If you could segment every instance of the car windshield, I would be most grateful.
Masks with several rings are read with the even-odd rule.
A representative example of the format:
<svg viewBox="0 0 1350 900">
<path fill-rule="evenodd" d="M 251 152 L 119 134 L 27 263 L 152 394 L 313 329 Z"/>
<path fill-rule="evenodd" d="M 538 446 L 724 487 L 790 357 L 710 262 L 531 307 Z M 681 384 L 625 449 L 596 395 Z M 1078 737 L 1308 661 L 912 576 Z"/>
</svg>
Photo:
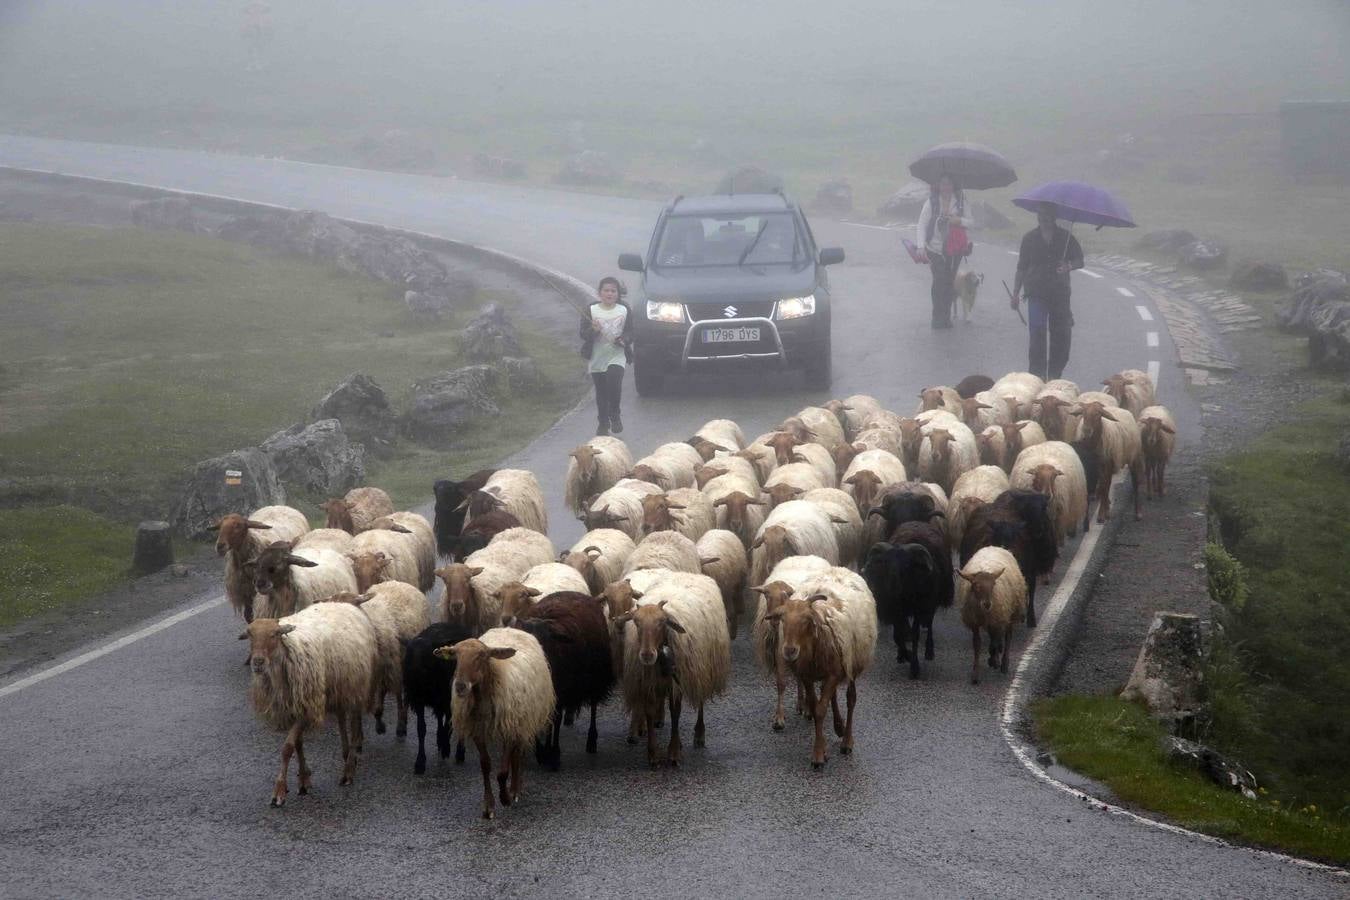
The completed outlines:
<svg viewBox="0 0 1350 900">
<path fill-rule="evenodd" d="M 657 267 L 677 268 L 681 267 L 791 264 L 803 261 L 806 257 L 793 215 L 787 211 L 742 215 L 671 215 L 666 221 L 655 257 Z"/>
</svg>

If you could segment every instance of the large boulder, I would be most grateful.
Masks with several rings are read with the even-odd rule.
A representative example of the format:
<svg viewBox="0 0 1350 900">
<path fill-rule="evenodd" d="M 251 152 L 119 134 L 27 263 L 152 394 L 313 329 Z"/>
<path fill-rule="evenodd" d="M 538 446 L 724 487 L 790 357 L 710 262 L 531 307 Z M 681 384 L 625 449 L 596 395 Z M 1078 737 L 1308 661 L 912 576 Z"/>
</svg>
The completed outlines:
<svg viewBox="0 0 1350 900">
<path fill-rule="evenodd" d="M 395 432 L 395 417 L 385 392 L 374 379 L 363 373 L 352 373 L 316 404 L 312 414 L 315 420 L 338 419 L 347 438 L 360 442 L 374 452 L 381 453 L 391 447 Z"/>
<path fill-rule="evenodd" d="M 1138 239 L 1134 244 L 1135 249 L 1166 255 L 1175 255 L 1184 247 L 1195 242 L 1198 238 L 1192 233 L 1183 229 L 1162 229 L 1147 232 Z"/>
<path fill-rule="evenodd" d="M 845 179 L 834 179 L 821 185 L 816 194 L 814 206 L 818 210 L 829 213 L 847 213 L 852 211 L 853 205 L 853 191 L 849 182 Z"/>
<path fill-rule="evenodd" d="M 414 384 L 412 406 L 403 419 L 404 430 L 411 438 L 428 443 L 444 443 L 453 440 L 457 430 L 478 419 L 499 415 L 501 411 L 493 398 L 500 388 L 503 375 L 499 369 L 489 365 L 472 365 L 437 375 Z"/>
<path fill-rule="evenodd" d="M 1252 800 L 1256 798 L 1258 785 L 1252 773 L 1235 761 L 1204 745 L 1177 736 L 1167 735 L 1162 738 L 1162 749 L 1169 761 L 1198 771 L 1214 783 L 1228 790 L 1240 793 Z"/>
<path fill-rule="evenodd" d="M 204 539 L 212 535 L 211 525 L 228 513 L 247 513 L 259 507 L 286 503 L 286 495 L 269 455 L 256 446 L 238 450 L 197 463 L 187 477 L 169 518 L 178 532 L 191 539 Z"/>
<path fill-rule="evenodd" d="M 1278 320 L 1284 329 L 1309 335 L 1309 361 L 1314 368 L 1333 371 L 1350 371 L 1350 285 L 1345 274 L 1328 270 L 1301 275 L 1295 282 L 1296 288 L 1286 309 L 1279 313 Z"/>
<path fill-rule="evenodd" d="M 876 209 L 878 217 L 889 221 L 900 220 L 917 221 L 924 203 L 929 199 L 931 189 L 929 185 L 916 180 L 907 183 L 896 191 Z"/>
<path fill-rule="evenodd" d="M 478 153 L 473 156 L 473 164 L 475 173 L 486 177 L 508 179 L 518 179 L 525 178 L 527 174 L 527 168 L 525 163 L 515 159 L 483 153 Z"/>
<path fill-rule="evenodd" d="M 191 233 L 205 233 L 210 230 L 200 222 L 189 200 L 181 197 L 165 197 L 156 199 L 133 202 L 131 206 L 131 219 L 134 226 L 151 230 L 180 231 Z"/>
<path fill-rule="evenodd" d="M 556 181 L 566 184 L 583 185 L 612 185 L 621 181 L 622 173 L 619 167 L 609 154 L 598 150 L 586 149 L 571 156 L 565 161 L 563 167 L 555 177 Z"/>
<path fill-rule="evenodd" d="M 1193 722 L 1204 707 L 1203 646 L 1201 620 L 1195 615 L 1170 612 L 1157 612 L 1154 617 L 1128 681 L 1120 696 L 1127 700 L 1144 702 L 1154 717 L 1169 722 L 1174 728 Z"/>
<path fill-rule="evenodd" d="M 468 324 L 459 336 L 461 348 L 467 358 L 475 362 L 491 363 L 506 357 L 518 357 L 523 355 L 517 330 L 501 307 L 494 303 L 484 307 Z"/>
<path fill-rule="evenodd" d="M 714 192 L 719 194 L 750 193 L 770 193 L 783 191 L 786 187 L 782 177 L 754 165 L 745 165 L 728 172 L 716 185 Z"/>
<path fill-rule="evenodd" d="M 1288 279 L 1284 267 L 1277 263 L 1253 261 L 1245 261 L 1236 265 L 1230 279 L 1230 286 L 1241 290 L 1264 291 L 1283 289 L 1288 286 Z"/>
<path fill-rule="evenodd" d="M 1228 252 L 1226 245 L 1211 239 L 1200 239 L 1192 242 L 1182 247 L 1178 252 L 1178 260 L 1181 265 L 1197 270 L 1210 270 L 1220 268 L 1226 263 Z"/>
<path fill-rule="evenodd" d="M 297 424 L 274 434 L 261 444 L 261 449 L 270 456 L 279 478 L 287 489 L 310 495 L 328 497 L 341 495 L 365 480 L 365 450 L 363 444 L 350 442 L 340 421 L 330 417 L 308 425 Z"/>
<path fill-rule="evenodd" d="M 534 360 L 527 357 L 504 357 L 497 362 L 497 367 L 504 377 L 507 391 L 516 396 L 522 396 L 546 389 L 548 385 L 547 378 L 539 370 Z"/>
<path fill-rule="evenodd" d="M 970 206 L 977 227 L 989 229 L 1005 229 L 1013 227 L 1015 223 L 989 202 L 985 201 L 976 201 Z"/>
</svg>

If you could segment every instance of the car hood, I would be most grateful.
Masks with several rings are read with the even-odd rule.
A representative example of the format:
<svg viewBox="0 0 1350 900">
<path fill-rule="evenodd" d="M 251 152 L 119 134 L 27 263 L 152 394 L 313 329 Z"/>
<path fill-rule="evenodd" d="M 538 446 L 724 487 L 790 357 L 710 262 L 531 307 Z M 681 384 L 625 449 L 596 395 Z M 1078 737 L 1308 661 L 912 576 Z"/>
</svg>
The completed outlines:
<svg viewBox="0 0 1350 900">
<path fill-rule="evenodd" d="M 645 293 L 648 299 L 678 300 L 687 304 L 720 303 L 730 300 L 743 301 L 774 300 L 811 294 L 815 288 L 814 267 L 808 266 L 793 271 L 784 266 L 765 266 L 762 275 L 742 267 L 721 267 L 662 269 L 648 269 L 644 278 Z"/>
</svg>

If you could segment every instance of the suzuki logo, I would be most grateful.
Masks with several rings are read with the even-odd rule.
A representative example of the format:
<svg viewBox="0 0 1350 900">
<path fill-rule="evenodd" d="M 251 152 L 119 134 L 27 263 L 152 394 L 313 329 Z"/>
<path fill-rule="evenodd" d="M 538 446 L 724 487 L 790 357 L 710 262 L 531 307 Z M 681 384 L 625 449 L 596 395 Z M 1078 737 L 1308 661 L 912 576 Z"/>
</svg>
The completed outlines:
<svg viewBox="0 0 1350 900">
<path fill-rule="evenodd" d="M 724 308 L 724 316 L 727 318 L 735 318 L 738 314 L 738 309 L 733 305 Z"/>
</svg>

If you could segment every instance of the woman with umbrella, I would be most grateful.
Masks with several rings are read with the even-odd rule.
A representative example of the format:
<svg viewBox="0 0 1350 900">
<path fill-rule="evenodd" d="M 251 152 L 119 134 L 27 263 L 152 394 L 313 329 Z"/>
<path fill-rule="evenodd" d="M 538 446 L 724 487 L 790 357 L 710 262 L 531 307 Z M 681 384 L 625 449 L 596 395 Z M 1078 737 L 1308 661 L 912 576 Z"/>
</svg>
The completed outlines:
<svg viewBox="0 0 1350 900">
<path fill-rule="evenodd" d="M 1016 181 L 1016 174 L 1006 159 L 988 147 L 969 142 L 952 142 L 933 147 L 910 166 L 911 174 L 930 185 L 930 196 L 923 207 L 916 230 L 916 243 L 920 250 L 920 260 L 926 259 L 932 269 L 932 328 L 951 328 L 951 314 L 956 294 L 954 280 L 961 261 L 973 248 L 966 231 L 974 224 L 967 211 L 963 189 L 977 190 L 1004 187 Z"/>
</svg>

